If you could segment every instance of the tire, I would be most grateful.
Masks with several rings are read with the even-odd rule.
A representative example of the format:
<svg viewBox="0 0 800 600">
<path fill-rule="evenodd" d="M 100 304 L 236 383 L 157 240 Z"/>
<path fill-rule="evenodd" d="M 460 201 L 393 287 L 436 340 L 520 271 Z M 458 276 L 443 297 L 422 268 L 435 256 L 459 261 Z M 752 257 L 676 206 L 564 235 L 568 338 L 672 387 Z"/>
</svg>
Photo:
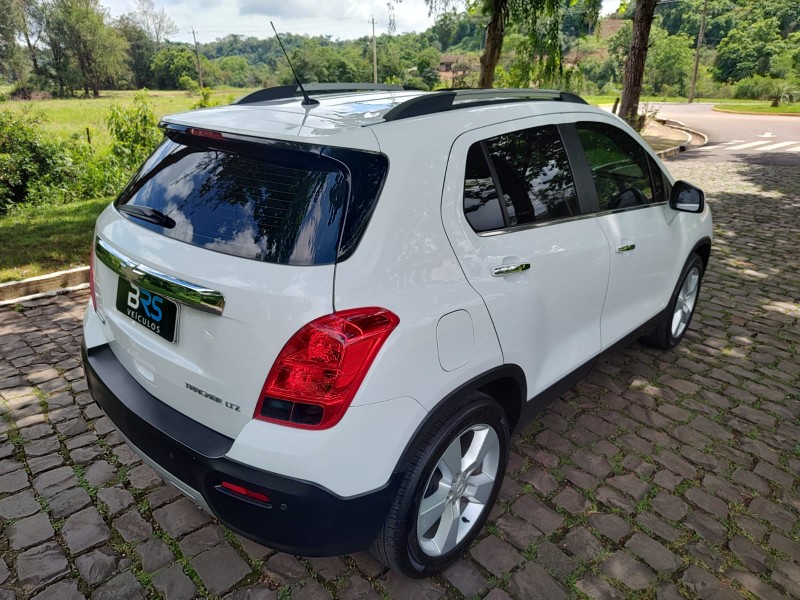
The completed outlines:
<svg viewBox="0 0 800 600">
<path fill-rule="evenodd" d="M 382 529 L 372 547 L 372 553 L 385 565 L 410 577 L 419 578 L 427 577 L 442 571 L 463 553 L 482 530 L 501 487 L 507 464 L 510 444 L 509 424 L 504 410 L 490 397 L 480 392 L 470 392 L 451 404 L 433 419 L 420 437 L 421 441 L 409 458 L 396 496 Z M 463 468 L 470 456 L 475 456 L 478 449 L 487 450 L 479 465 L 469 476 Z M 419 531 L 427 525 L 427 531 Z"/>
<path fill-rule="evenodd" d="M 667 307 L 661 316 L 656 327 L 648 336 L 642 337 L 639 341 L 646 345 L 666 350 L 672 349 L 679 344 L 689 327 L 695 310 L 704 272 L 704 265 L 701 257 L 697 253 L 692 253 L 686 263 Z M 680 309 L 681 317 L 677 316 Z"/>
</svg>

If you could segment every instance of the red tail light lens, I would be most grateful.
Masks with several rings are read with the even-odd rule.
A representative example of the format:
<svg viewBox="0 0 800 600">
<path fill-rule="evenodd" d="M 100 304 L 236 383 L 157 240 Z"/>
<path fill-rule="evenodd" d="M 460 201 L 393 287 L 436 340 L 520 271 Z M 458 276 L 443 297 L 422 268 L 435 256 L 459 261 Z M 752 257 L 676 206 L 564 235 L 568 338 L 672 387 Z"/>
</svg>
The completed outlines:
<svg viewBox="0 0 800 600">
<path fill-rule="evenodd" d="M 275 361 L 264 385 L 254 416 L 258 419 L 309 429 L 323 429 L 331 427 L 339 421 L 349 406 L 380 348 L 399 323 L 399 317 L 384 308 L 370 307 L 342 311 L 317 319 L 301 328 L 286 344 Z"/>
<path fill-rule="evenodd" d="M 89 278 L 90 292 L 92 305 L 94 310 L 97 310 L 97 302 L 94 276 L 95 278 L 95 255 L 94 242 L 91 247 L 90 254 L 89 268 L 90 268 L 89 274 Z"/>
</svg>

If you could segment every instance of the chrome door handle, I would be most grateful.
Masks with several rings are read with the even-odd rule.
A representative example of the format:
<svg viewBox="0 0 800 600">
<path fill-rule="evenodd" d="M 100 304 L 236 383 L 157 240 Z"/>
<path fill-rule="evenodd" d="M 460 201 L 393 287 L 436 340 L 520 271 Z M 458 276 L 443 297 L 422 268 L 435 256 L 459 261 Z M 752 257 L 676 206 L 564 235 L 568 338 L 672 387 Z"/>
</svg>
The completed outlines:
<svg viewBox="0 0 800 600">
<path fill-rule="evenodd" d="M 523 272 L 530 269 L 530 263 L 518 263 L 516 264 L 510 264 L 493 267 L 491 270 L 491 276 L 498 277 Z"/>
<path fill-rule="evenodd" d="M 616 252 L 619 253 L 632 251 L 636 248 L 636 244 L 624 244 L 616 247 Z"/>
</svg>

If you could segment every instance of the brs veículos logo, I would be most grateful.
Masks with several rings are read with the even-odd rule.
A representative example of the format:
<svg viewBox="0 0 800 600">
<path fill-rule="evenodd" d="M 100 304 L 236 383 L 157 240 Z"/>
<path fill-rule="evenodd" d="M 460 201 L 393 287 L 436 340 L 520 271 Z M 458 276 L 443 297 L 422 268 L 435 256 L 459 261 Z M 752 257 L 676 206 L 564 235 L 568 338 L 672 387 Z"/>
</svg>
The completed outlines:
<svg viewBox="0 0 800 600">
<path fill-rule="evenodd" d="M 163 317 L 162 308 L 163 298 L 135 285 L 136 284 L 130 283 L 131 290 L 128 294 L 127 304 L 128 308 L 128 316 L 149 328 L 156 333 L 161 333 L 160 323 Z M 139 309 L 144 310 L 144 315 Z"/>
</svg>

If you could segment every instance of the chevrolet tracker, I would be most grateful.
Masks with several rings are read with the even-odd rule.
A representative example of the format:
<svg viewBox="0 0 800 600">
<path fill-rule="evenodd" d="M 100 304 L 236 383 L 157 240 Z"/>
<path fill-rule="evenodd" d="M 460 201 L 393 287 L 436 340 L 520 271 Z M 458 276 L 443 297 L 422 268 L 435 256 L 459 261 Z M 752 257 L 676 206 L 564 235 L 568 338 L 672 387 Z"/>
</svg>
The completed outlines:
<svg viewBox="0 0 800 600">
<path fill-rule="evenodd" d="M 420 578 L 441 571 L 465 550 L 483 528 L 504 478 L 512 435 L 589 371 L 599 354 L 634 339 L 667 351 L 679 343 L 690 325 L 710 253 L 712 220 L 700 189 L 672 179 L 653 151 L 624 122 L 568 93 L 537 90 L 457 90 L 422 92 L 384 85 L 318 84 L 307 86 L 308 98 L 294 85 L 256 91 L 231 105 L 170 116 L 163 119 L 164 140 L 98 220 L 92 249 L 91 298 L 84 320 L 84 362 L 91 394 L 129 443 L 157 472 L 234 531 L 273 548 L 303 556 L 337 555 L 369 548 L 384 564 Z"/>
</svg>

